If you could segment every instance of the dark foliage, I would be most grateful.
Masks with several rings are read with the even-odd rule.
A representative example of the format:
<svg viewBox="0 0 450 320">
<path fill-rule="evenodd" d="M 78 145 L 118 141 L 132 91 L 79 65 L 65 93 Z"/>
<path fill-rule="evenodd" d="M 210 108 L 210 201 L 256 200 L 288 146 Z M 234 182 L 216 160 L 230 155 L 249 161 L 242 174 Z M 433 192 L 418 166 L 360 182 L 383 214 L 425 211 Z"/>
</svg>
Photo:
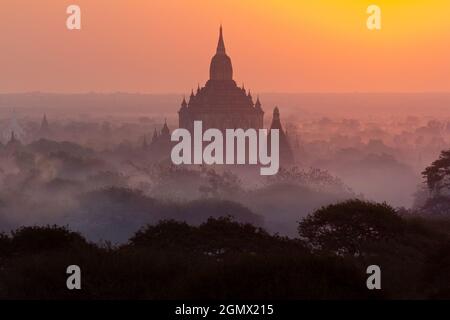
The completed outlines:
<svg viewBox="0 0 450 320">
<path fill-rule="evenodd" d="M 420 209 L 420 211 L 428 214 L 434 216 L 445 216 L 449 217 L 450 215 L 450 198 L 449 196 L 439 195 L 435 195 L 427 199 Z"/>
<path fill-rule="evenodd" d="M 233 299 L 253 298 L 262 299 L 300 299 L 367 298 L 373 295 L 364 288 L 364 274 L 349 261 L 341 258 L 311 255 L 298 240 L 291 240 L 270 235 L 260 228 L 236 222 L 229 218 L 211 219 L 197 227 L 174 221 L 164 221 L 157 225 L 148 226 L 137 233 L 127 244 L 117 248 L 103 248 L 93 245 L 87 245 L 78 235 L 63 229 L 53 227 L 41 228 L 25 228 L 13 233 L 11 237 L 2 237 L 12 254 L 0 262 L 0 298 L 49 299 L 174 299 L 178 298 Z M 68 291 L 65 285 L 67 265 L 76 264 L 82 268 L 83 279 L 81 291 Z M 72 250 L 80 245 L 85 249 Z"/>
<path fill-rule="evenodd" d="M 435 216 L 450 217 L 450 150 L 445 150 L 441 152 L 439 159 L 436 160 L 422 172 L 428 191 L 421 193 L 424 195 L 424 199 L 418 199 L 419 193 L 416 196 L 416 201 L 421 203 L 416 209 L 425 214 Z"/>
<path fill-rule="evenodd" d="M 12 236 L 10 243 L 12 252 L 21 254 L 26 253 L 37 253 L 51 251 L 83 249 L 88 246 L 87 242 L 79 233 L 71 232 L 67 228 L 55 226 L 49 226 L 44 228 L 40 227 L 24 227 L 12 232 Z"/>
<path fill-rule="evenodd" d="M 427 258 L 426 264 L 424 268 L 424 274 L 422 282 L 428 284 L 424 288 L 430 298 L 443 299 L 450 299 L 450 257 L 448 253 L 450 252 L 450 240 L 431 251 Z"/>
<path fill-rule="evenodd" d="M 270 235 L 264 230 L 247 223 L 244 224 L 233 221 L 231 217 L 223 217 L 221 218 L 210 218 L 198 227 L 192 227 L 185 223 L 173 221 L 164 221 L 155 226 L 148 226 L 144 229 L 136 233 L 134 237 L 130 239 L 130 245 L 137 247 L 148 248 L 155 250 L 187 250 L 194 254 L 205 255 L 213 257 L 222 257 L 226 255 L 239 254 L 243 253 L 248 254 L 256 254 L 267 253 L 272 250 L 286 248 L 294 248 L 298 251 L 302 251 L 303 247 L 300 243 Z"/>
<path fill-rule="evenodd" d="M 290 239 L 270 234 L 260 227 L 236 221 L 229 217 L 211 218 L 197 226 L 171 219 L 143 227 L 125 244 L 119 247 L 103 246 L 89 243 L 80 235 L 60 227 L 23 227 L 10 235 L 0 234 L 0 298 L 7 299 L 230 299 L 311 299 L 449 298 L 448 276 L 450 266 L 448 257 L 450 233 L 449 224 L 417 217 L 403 217 L 387 205 L 354 200 L 320 209 L 301 223 L 299 229 L 303 239 Z M 382 290 L 374 292 L 366 289 L 366 267 L 371 264 L 380 265 L 382 272 Z M 66 287 L 66 267 L 73 264 L 80 265 L 82 272 L 82 290 L 69 291 Z M 134 200 L 140 201 L 136 194 Z"/>
<path fill-rule="evenodd" d="M 443 189 L 449 189 L 450 185 L 449 176 L 450 178 L 450 150 L 445 150 L 441 152 L 440 157 L 424 170 L 422 174 L 426 180 L 427 185 L 430 190 L 435 192 L 439 194 Z"/>
<path fill-rule="evenodd" d="M 398 212 L 388 205 L 356 200 L 352 200 L 322 208 L 302 221 L 299 225 L 299 233 L 311 249 L 320 255 L 346 256 L 362 268 L 372 264 L 380 266 L 382 273 L 383 290 L 390 298 L 403 299 L 409 298 L 444 297 L 447 292 L 441 287 L 450 288 L 449 282 L 440 283 L 438 279 L 444 280 L 448 278 L 445 270 L 448 266 L 442 257 L 443 253 L 442 248 L 447 242 L 449 238 L 450 226 L 448 220 L 434 220 L 413 216 L 401 216 Z M 436 286 L 428 279 L 430 275 L 436 282 Z M 437 290 L 437 294 L 433 296 L 432 292 Z"/>
<path fill-rule="evenodd" d="M 11 253 L 11 239 L 6 234 L 2 233 L 0 233 L 0 259 L 3 257 L 9 256 Z"/>
<path fill-rule="evenodd" d="M 298 230 L 301 237 L 306 239 L 309 244 L 313 249 L 329 251 L 346 255 L 346 254 L 358 256 L 365 254 L 365 249 L 381 241 L 388 241 L 400 235 L 404 230 L 404 221 L 398 216 L 393 208 L 386 204 L 379 204 L 357 200 L 350 200 L 345 202 L 321 208 L 314 213 L 305 218 L 300 224 Z"/>
</svg>

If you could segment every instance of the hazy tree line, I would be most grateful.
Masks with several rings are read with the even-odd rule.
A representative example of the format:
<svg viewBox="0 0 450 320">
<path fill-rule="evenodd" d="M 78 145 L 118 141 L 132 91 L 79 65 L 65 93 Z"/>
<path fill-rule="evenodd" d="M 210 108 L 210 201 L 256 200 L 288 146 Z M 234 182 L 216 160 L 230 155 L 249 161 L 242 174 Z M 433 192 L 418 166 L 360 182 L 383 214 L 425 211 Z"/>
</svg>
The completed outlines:
<svg viewBox="0 0 450 320">
<path fill-rule="evenodd" d="M 326 171 L 317 169 L 282 169 L 276 177 L 253 183 L 247 176 L 203 168 L 181 168 L 163 164 L 150 166 L 139 159 L 125 161 L 72 143 L 41 140 L 25 145 L 21 145 L 13 152 L 6 148 L 0 158 L 0 226 L 4 232 L 0 236 L 0 298 L 129 298 L 150 299 L 201 298 L 306 299 L 379 298 L 385 299 L 416 298 L 433 299 L 450 297 L 449 273 L 450 225 L 450 152 L 446 151 L 423 172 L 424 184 L 417 196 L 414 209 L 394 208 L 385 203 L 368 202 Z M 66 266 L 77 263 L 83 269 L 83 291 L 66 290 Z M 380 265 L 382 272 L 382 291 L 369 291 L 366 287 L 366 267 L 372 264 Z"/>
<path fill-rule="evenodd" d="M 210 218 L 196 226 L 173 220 L 167 220 L 142 227 L 125 244 L 118 246 L 91 243 L 80 234 L 59 226 L 35 227 L 24 227 L 0 236 L 0 298 L 93 299 L 192 299 L 196 298 L 219 299 L 433 299 L 450 297 L 450 260 L 448 254 L 450 247 L 450 220 L 407 216 L 387 205 L 356 200 L 349 201 L 321 208 L 298 223 L 298 236 L 294 238 L 282 237 L 250 224 L 236 222 L 230 217 Z M 74 263 L 82 268 L 82 291 L 70 291 L 66 289 L 66 267 Z M 382 291 L 369 291 L 366 287 L 366 267 L 372 264 L 380 265 L 382 272 Z"/>
</svg>

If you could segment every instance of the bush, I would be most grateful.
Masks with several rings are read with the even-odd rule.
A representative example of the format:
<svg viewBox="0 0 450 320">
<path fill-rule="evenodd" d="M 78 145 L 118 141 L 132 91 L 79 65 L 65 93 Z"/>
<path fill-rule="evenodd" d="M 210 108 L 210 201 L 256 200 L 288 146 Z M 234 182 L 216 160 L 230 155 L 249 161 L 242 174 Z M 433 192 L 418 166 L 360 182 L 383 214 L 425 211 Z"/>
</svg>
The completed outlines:
<svg viewBox="0 0 450 320">
<path fill-rule="evenodd" d="M 78 233 L 70 231 L 64 227 L 53 226 L 39 227 L 23 227 L 13 232 L 12 231 L 11 250 L 18 253 L 36 253 L 48 251 L 63 250 L 73 250 L 79 248 L 81 249 L 89 246 L 86 240 Z"/>
<path fill-rule="evenodd" d="M 7 234 L 1 233 L 0 234 L 0 258 L 5 257 L 10 255 L 12 249 L 11 244 L 11 238 L 6 235 Z"/>
<path fill-rule="evenodd" d="M 402 219 L 393 208 L 386 204 L 381 204 L 358 200 L 351 200 L 341 203 L 323 207 L 307 217 L 299 224 L 298 229 L 300 237 L 306 240 L 313 249 L 327 251 L 345 255 L 360 256 L 365 254 L 367 249 L 375 244 L 388 241 L 396 237 L 403 232 L 405 226 Z"/>
<path fill-rule="evenodd" d="M 232 217 L 211 218 L 204 223 L 197 227 L 191 226 L 184 222 L 180 222 L 173 220 L 169 220 L 163 221 L 156 225 L 149 225 L 137 232 L 129 241 L 130 246 L 155 250 L 177 250 L 187 252 L 191 254 L 196 253 L 211 256 L 220 256 L 231 253 L 249 253 L 264 252 L 275 247 L 286 247 L 288 242 L 284 239 L 274 236 L 269 235 L 265 230 L 247 223 L 241 223 L 234 221 Z"/>
<path fill-rule="evenodd" d="M 134 247 L 147 248 L 152 248 L 157 250 L 180 249 L 189 249 L 196 245 L 196 240 L 193 239 L 194 233 L 194 227 L 190 226 L 186 223 L 173 220 L 165 220 L 156 225 L 148 225 L 140 230 L 129 240 L 129 244 Z"/>
</svg>

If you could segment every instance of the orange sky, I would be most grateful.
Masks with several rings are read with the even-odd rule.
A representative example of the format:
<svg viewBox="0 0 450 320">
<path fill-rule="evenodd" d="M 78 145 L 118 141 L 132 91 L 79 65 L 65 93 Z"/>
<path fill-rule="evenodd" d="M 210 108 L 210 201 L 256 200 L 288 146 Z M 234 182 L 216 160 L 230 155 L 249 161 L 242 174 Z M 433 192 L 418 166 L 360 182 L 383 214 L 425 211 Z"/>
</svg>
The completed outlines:
<svg viewBox="0 0 450 320">
<path fill-rule="evenodd" d="M 215 0 L 2 0 L 0 6 L 0 92 L 42 91 L 47 92 L 109 92 L 188 93 L 199 81 L 202 85 L 208 78 L 209 63 L 216 47 L 219 23 L 223 23 L 227 51 L 233 62 L 236 81 L 257 92 L 342 92 L 365 91 L 450 91 L 450 1 L 444 0 Z M 70 4 L 78 4 L 82 10 L 82 31 L 68 31 L 65 26 L 66 7 Z M 378 4 L 382 10 L 382 31 L 369 31 L 366 27 L 366 9 L 369 4 Z"/>
</svg>

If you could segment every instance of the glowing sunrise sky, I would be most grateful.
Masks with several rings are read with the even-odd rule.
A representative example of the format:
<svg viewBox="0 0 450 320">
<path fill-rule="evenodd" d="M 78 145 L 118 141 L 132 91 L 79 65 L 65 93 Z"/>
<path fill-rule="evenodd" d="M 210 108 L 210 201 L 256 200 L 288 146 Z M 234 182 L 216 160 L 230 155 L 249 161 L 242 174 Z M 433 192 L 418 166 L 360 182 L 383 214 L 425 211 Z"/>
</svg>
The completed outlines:
<svg viewBox="0 0 450 320">
<path fill-rule="evenodd" d="M 395 91 L 409 92 L 422 91 L 450 91 L 450 1 L 444 0 L 221 0 L 1 0 L 0 8 L 0 92 L 21 92 L 32 91 L 55 92 L 102 92 L 189 93 L 191 88 L 204 83 L 208 78 L 209 64 L 217 43 L 219 24 L 223 23 L 226 48 L 233 61 L 235 80 L 255 92 L 312 92 Z M 78 4 L 82 10 L 82 31 L 70 31 L 66 29 L 66 7 L 71 4 Z M 370 31 L 366 28 L 367 8 L 371 4 L 379 5 L 382 11 L 382 31 Z"/>
</svg>

